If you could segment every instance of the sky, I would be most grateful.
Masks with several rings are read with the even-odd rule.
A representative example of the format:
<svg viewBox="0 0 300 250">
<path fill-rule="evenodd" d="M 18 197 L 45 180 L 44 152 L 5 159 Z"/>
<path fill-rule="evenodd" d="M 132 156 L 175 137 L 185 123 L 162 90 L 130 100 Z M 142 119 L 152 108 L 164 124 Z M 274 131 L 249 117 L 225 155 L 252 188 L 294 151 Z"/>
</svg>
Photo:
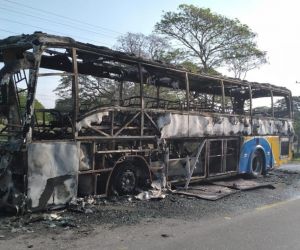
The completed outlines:
<svg viewBox="0 0 300 250">
<path fill-rule="evenodd" d="M 294 0 L 197 0 L 115 0 L 106 1 L 102 0 L 53 0 L 49 1 L 31 0 L 0 0 L 0 39 L 13 35 L 23 33 L 31 33 L 38 30 L 53 34 L 70 36 L 80 41 L 111 47 L 116 43 L 118 37 L 128 32 L 150 34 L 156 22 L 160 20 L 164 11 L 175 11 L 180 3 L 191 4 L 205 8 L 210 8 L 213 12 L 224 15 L 230 18 L 237 18 L 243 23 L 248 25 L 257 35 L 258 48 L 267 52 L 269 63 L 257 69 L 250 71 L 247 75 L 246 80 L 273 84 L 289 88 L 295 96 L 300 96 L 300 84 L 295 83 L 300 80 L 300 72 L 299 67 L 300 63 L 300 18 L 299 14 L 300 6 L 300 1 Z M 50 84 L 38 90 L 38 96 L 49 107 L 53 105 L 53 94 Z"/>
</svg>

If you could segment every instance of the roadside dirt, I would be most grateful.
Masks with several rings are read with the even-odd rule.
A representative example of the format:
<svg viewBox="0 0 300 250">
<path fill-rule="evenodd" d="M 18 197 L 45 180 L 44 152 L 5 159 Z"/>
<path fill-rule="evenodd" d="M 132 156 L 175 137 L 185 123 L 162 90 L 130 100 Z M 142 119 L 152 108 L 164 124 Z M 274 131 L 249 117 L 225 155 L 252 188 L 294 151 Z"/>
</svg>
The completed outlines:
<svg viewBox="0 0 300 250">
<path fill-rule="evenodd" d="M 220 216 L 220 214 L 228 216 L 241 213 L 253 208 L 275 202 L 292 198 L 300 195 L 300 173 L 283 170 L 284 171 L 277 170 L 270 172 L 265 178 L 258 178 L 258 181 L 270 183 L 274 185 L 276 189 L 271 189 L 265 188 L 247 191 L 242 191 L 216 201 L 210 201 L 193 198 L 181 195 L 169 194 L 165 199 L 157 200 L 139 201 L 130 196 L 107 199 L 98 199 L 94 197 L 89 197 L 78 201 L 78 204 L 62 210 L 52 211 L 42 213 L 28 214 L 21 216 L 14 216 L 0 215 L 0 240 L 8 240 L 22 236 L 23 238 L 30 239 L 44 235 L 51 237 L 55 240 L 61 234 L 68 235 L 72 238 L 83 237 L 94 234 L 101 226 L 102 230 L 109 231 L 125 225 L 135 226 L 142 222 L 149 223 L 162 219 L 178 219 L 191 222 L 196 220 Z M 32 248 L 29 244 L 27 247 Z"/>
</svg>

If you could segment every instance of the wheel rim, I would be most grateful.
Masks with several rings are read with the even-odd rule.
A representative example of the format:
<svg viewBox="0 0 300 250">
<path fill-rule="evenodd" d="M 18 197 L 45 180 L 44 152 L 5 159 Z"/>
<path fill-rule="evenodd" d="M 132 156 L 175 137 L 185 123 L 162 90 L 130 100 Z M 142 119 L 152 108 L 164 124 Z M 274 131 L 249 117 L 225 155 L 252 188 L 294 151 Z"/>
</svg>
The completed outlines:
<svg viewBox="0 0 300 250">
<path fill-rule="evenodd" d="M 135 188 L 136 182 L 136 180 L 134 172 L 130 170 L 125 170 L 121 175 L 119 180 L 120 182 L 120 188 L 123 192 L 128 193 L 133 192 Z"/>
</svg>

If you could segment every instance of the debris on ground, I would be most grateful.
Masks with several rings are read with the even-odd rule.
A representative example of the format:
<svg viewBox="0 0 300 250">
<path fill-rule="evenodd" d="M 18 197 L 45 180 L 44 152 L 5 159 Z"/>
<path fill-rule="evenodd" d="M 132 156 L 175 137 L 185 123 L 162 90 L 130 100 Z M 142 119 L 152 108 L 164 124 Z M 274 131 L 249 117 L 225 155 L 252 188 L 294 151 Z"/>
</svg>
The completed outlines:
<svg viewBox="0 0 300 250">
<path fill-rule="evenodd" d="M 191 185 L 187 188 L 177 188 L 173 193 L 178 194 L 185 195 L 213 201 L 214 201 L 235 193 L 239 191 L 243 191 L 255 189 L 260 188 L 270 188 L 274 189 L 275 188 L 272 184 L 263 182 L 258 182 L 255 180 L 246 180 L 242 178 L 237 178 L 232 178 L 220 181 L 216 181 L 199 185 Z"/>
<path fill-rule="evenodd" d="M 89 197 L 81 198 L 77 198 L 72 200 L 68 205 L 67 209 L 72 212 L 88 214 L 94 213 L 96 208 L 95 205 L 97 205 L 97 196 L 93 197 L 91 196 L 87 196 Z"/>
<path fill-rule="evenodd" d="M 67 230 L 71 231 L 83 238 L 93 232 L 94 228 L 100 225 L 109 229 L 126 225 L 133 225 L 142 221 L 148 223 L 155 219 L 164 218 L 173 218 L 187 220 L 195 220 L 203 217 L 216 216 L 221 212 L 226 214 L 229 218 L 233 212 L 238 212 L 245 208 L 247 209 L 291 198 L 300 195 L 300 174 L 290 174 L 277 170 L 273 170 L 264 177 L 260 177 L 254 180 L 258 183 L 272 184 L 277 189 L 255 189 L 250 191 L 244 192 L 234 189 L 235 193 L 226 196 L 221 199 L 214 201 L 199 199 L 193 196 L 189 196 L 181 194 L 163 191 L 162 194 L 166 194 L 165 198 L 147 200 L 147 199 L 140 200 L 133 196 L 120 196 L 107 198 L 103 198 L 99 196 L 93 196 L 75 199 L 63 210 L 59 210 L 41 213 L 35 213 L 16 216 L 9 216 L 6 214 L 0 214 L 0 241 L 16 237 L 20 235 L 28 234 L 32 235 L 53 233 L 59 235 Z M 222 194 L 224 186 L 218 185 L 215 193 Z M 194 185 L 188 186 L 195 189 L 195 192 L 202 191 L 195 188 L 200 184 Z M 151 189 L 157 190 L 158 186 Z M 186 191 L 182 189 L 179 191 Z"/>
<path fill-rule="evenodd" d="M 227 180 L 217 181 L 212 182 L 212 184 L 226 187 L 239 190 L 248 190 L 260 188 L 275 188 L 272 184 L 268 183 L 260 182 L 255 181 L 257 180 L 247 180 L 240 178 L 238 179 L 231 179 Z"/>
<path fill-rule="evenodd" d="M 151 185 L 151 189 L 149 190 L 143 191 L 139 193 L 139 194 L 135 196 L 136 199 L 141 200 L 159 199 L 163 199 L 165 198 L 167 194 L 166 195 L 166 190 L 164 190 L 159 181 L 153 181 Z"/>
<path fill-rule="evenodd" d="M 208 184 L 204 184 L 202 185 L 192 185 L 187 188 L 189 189 L 186 189 L 180 188 L 173 192 L 177 194 L 185 195 L 195 197 L 202 199 L 214 201 L 224 197 L 232 194 L 238 192 L 237 190 L 222 186 Z"/>
</svg>

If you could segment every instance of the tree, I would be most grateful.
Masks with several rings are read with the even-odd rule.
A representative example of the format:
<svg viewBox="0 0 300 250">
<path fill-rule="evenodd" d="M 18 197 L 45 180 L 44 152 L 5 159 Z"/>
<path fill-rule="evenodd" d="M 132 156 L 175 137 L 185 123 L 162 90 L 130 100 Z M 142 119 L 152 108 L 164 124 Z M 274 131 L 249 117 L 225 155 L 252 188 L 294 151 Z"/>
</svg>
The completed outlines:
<svg viewBox="0 0 300 250">
<path fill-rule="evenodd" d="M 159 61 L 164 62 L 162 63 L 172 64 L 183 67 L 185 69 L 194 73 L 199 73 L 199 69 L 198 65 L 188 59 L 185 51 L 179 48 L 173 49 L 167 38 L 163 37 L 153 34 L 148 35 L 148 36 L 141 33 L 128 33 L 118 38 L 118 42 L 115 46 L 115 48 L 123 52 L 133 54 L 139 57 L 143 57 L 147 59 Z"/>
<path fill-rule="evenodd" d="M 118 50 L 131 54 L 133 54 L 139 57 L 145 57 L 146 55 L 144 52 L 144 48 L 146 44 L 146 37 L 144 34 L 140 33 L 133 33 L 129 32 L 124 35 L 119 37 L 117 40 L 117 45 L 114 47 Z"/>
<path fill-rule="evenodd" d="M 297 136 L 298 142 L 297 140 L 297 145 L 296 152 L 299 157 L 299 152 L 300 142 L 299 144 L 300 136 L 300 96 L 293 96 L 293 103 L 294 119 L 293 123 L 296 136 Z"/>
<path fill-rule="evenodd" d="M 19 92 L 19 98 L 21 111 L 24 112 L 25 110 L 27 100 L 27 96 L 25 92 L 21 92 L 20 94 Z M 41 102 L 39 100 L 35 99 L 35 103 L 34 106 L 35 110 L 44 109 L 45 109 L 45 108 Z M 37 120 L 42 120 L 42 115 L 41 113 L 37 113 L 36 116 Z M 22 114 L 23 116 L 23 113 Z"/>
<path fill-rule="evenodd" d="M 167 38 L 159 36 L 155 34 L 145 35 L 141 33 L 132 33 L 128 32 L 128 33 L 124 35 L 119 37 L 117 43 L 114 47 L 118 50 L 151 60 L 159 61 L 164 63 L 173 64 L 184 67 L 184 68 L 193 72 L 195 71 L 195 65 L 191 62 L 187 61 L 184 51 L 177 49 L 173 49 L 170 44 Z M 139 85 L 128 82 L 124 82 L 123 95 L 124 98 L 132 96 L 137 96 L 140 94 Z M 156 97 L 157 89 L 152 85 L 144 85 L 144 95 L 150 97 Z M 177 96 L 169 92 L 162 88 L 160 90 L 160 97 L 168 99 L 177 99 Z"/>
<path fill-rule="evenodd" d="M 139 33 L 133 33 L 129 32 L 119 37 L 115 46 L 116 49 L 126 53 L 133 54 L 138 57 L 141 57 L 152 60 L 162 60 L 171 48 L 166 38 L 161 37 L 154 34 L 146 35 Z"/>
<path fill-rule="evenodd" d="M 90 109 L 97 106 L 105 104 L 111 104 L 112 101 L 117 98 L 118 90 L 118 83 L 113 80 L 84 75 L 78 75 L 79 89 L 79 101 L 81 109 Z M 55 108 L 63 112 L 71 112 L 73 103 L 71 91 L 72 87 L 72 76 L 63 76 L 60 81 L 60 83 L 54 91 L 59 98 L 56 102 Z"/>
<path fill-rule="evenodd" d="M 200 68 L 202 72 L 207 73 L 212 69 L 214 69 L 226 63 L 230 58 L 233 63 L 233 58 L 245 58 L 247 62 L 251 59 L 251 55 L 255 57 L 257 53 L 253 53 L 254 49 L 258 51 L 256 42 L 255 41 L 256 36 L 247 25 L 241 24 L 237 18 L 233 20 L 221 15 L 213 13 L 209 9 L 203 8 L 199 8 L 193 5 L 181 4 L 178 8 L 178 12 L 167 12 L 163 15 L 162 20 L 155 25 L 155 31 L 168 37 L 173 39 L 183 45 L 187 53 L 190 57 L 195 58 L 201 67 Z M 252 67 L 245 67 L 248 71 Z M 257 61 L 255 65 L 260 64 Z M 262 64 L 265 61 L 261 60 Z"/>
<path fill-rule="evenodd" d="M 256 68 L 259 68 L 260 65 L 267 63 L 266 55 L 266 51 L 261 51 L 256 48 L 254 46 L 251 48 L 241 48 L 234 52 L 233 55 L 228 55 L 225 58 L 228 70 L 233 72 L 235 78 L 245 79 L 248 72 L 249 71 Z"/>
</svg>

